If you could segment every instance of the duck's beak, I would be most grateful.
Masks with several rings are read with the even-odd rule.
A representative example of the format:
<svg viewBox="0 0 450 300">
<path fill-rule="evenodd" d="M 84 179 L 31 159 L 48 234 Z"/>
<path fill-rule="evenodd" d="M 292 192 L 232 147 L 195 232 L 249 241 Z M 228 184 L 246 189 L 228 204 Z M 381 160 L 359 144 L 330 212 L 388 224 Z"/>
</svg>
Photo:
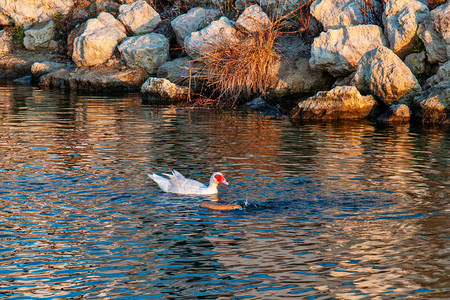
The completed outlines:
<svg viewBox="0 0 450 300">
<path fill-rule="evenodd" d="M 226 185 L 230 185 L 229 184 L 226 180 L 224 177 L 223 180 L 220 182 Z"/>
</svg>

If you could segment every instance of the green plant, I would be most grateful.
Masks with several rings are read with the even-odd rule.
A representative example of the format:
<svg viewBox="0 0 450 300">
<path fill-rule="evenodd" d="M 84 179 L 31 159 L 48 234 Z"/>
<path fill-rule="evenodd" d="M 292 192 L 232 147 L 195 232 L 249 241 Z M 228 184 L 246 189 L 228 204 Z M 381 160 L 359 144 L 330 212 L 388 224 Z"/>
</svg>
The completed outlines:
<svg viewBox="0 0 450 300">
<path fill-rule="evenodd" d="M 18 26 L 17 25 L 14 29 L 14 40 L 18 43 L 22 45 L 23 45 L 23 43 L 25 35 L 24 26 L 22 25 Z"/>
</svg>

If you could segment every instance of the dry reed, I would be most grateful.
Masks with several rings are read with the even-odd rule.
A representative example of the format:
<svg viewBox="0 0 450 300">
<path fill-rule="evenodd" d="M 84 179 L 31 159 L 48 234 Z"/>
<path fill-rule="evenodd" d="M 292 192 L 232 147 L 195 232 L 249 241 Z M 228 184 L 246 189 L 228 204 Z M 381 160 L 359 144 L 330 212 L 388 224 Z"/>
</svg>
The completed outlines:
<svg viewBox="0 0 450 300">
<path fill-rule="evenodd" d="M 201 66 L 197 73 L 206 83 L 212 90 L 219 100 L 221 105 L 230 106 L 236 105 L 239 101 L 247 99 L 255 95 L 265 95 L 275 79 L 278 72 L 278 63 L 280 57 L 275 48 L 276 42 L 279 32 L 276 25 L 270 25 L 243 39 L 236 41 L 224 39 L 219 42 L 209 44 L 204 46 L 201 53 L 206 53 L 196 61 L 201 62 Z"/>
</svg>

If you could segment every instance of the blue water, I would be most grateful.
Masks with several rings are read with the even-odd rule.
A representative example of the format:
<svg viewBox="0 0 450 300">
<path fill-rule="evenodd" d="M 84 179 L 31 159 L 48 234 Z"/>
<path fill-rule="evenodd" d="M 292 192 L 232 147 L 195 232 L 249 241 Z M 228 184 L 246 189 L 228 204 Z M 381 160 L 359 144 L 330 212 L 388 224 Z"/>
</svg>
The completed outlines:
<svg viewBox="0 0 450 300">
<path fill-rule="evenodd" d="M 408 125 L 390 126 L 361 121 L 294 126 L 286 120 L 275 120 L 256 114 L 236 111 L 224 112 L 182 109 L 170 106 L 156 106 L 143 103 L 139 95 L 98 96 L 69 94 L 19 86 L 0 86 L 0 297 L 11 299 L 50 299 L 73 298 L 114 299 L 184 298 L 205 299 L 263 299 L 290 298 L 298 299 L 445 298 L 450 297 L 449 274 L 449 241 L 450 129 Z M 221 186 L 218 197 L 165 194 L 145 175 L 149 172 L 166 173 L 175 168 L 186 176 L 206 182 L 213 171 L 222 171 L 230 185 Z M 241 205 L 244 209 L 235 211 L 210 211 L 199 207 L 200 203 L 213 200 Z"/>
</svg>

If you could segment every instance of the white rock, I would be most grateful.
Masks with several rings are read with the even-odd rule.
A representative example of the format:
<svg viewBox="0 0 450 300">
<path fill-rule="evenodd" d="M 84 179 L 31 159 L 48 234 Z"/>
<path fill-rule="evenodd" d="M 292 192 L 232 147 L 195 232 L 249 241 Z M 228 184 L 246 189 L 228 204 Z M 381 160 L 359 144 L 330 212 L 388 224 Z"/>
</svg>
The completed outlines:
<svg viewBox="0 0 450 300">
<path fill-rule="evenodd" d="M 420 93 L 414 97 L 413 105 L 414 111 L 414 116 L 423 123 L 434 124 L 450 124 L 450 79 L 435 85 L 428 89 Z"/>
<path fill-rule="evenodd" d="M 0 10 L 3 17 L 4 21 L 12 20 L 15 26 L 25 25 L 27 29 L 32 23 L 49 21 L 57 13 L 66 14 L 74 4 L 75 0 L 0 0 Z M 8 24 L 0 24 L 1 25 L 10 25 Z"/>
<path fill-rule="evenodd" d="M 439 6 L 430 13 L 430 17 L 420 24 L 418 31 L 419 37 L 424 43 L 426 50 L 429 63 L 446 62 L 450 57 L 450 2 Z"/>
<path fill-rule="evenodd" d="M 155 74 L 158 68 L 169 59 L 169 44 L 168 40 L 164 35 L 155 33 L 144 34 L 144 35 L 129 37 L 124 40 L 118 47 L 120 53 L 123 60 L 126 62 L 127 66 L 134 67 L 140 67 L 150 74 Z"/>
<path fill-rule="evenodd" d="M 280 16 L 280 17 L 290 13 L 291 12 L 299 7 L 303 4 L 304 0 L 259 0 L 259 3 L 262 8 L 266 11 L 270 12 L 272 15 L 276 16 Z"/>
<path fill-rule="evenodd" d="M 211 9 L 196 7 L 191 9 L 185 14 L 180 15 L 170 22 L 175 33 L 177 41 L 179 45 L 184 46 L 184 39 L 188 36 L 193 32 L 201 30 L 213 21 L 219 18 L 222 14 L 220 10 L 216 9 Z"/>
<path fill-rule="evenodd" d="M 239 40 L 237 34 L 238 34 L 236 29 L 228 18 L 222 17 L 218 20 L 213 22 L 202 30 L 193 32 L 187 37 L 184 42 L 186 51 L 189 56 L 195 59 L 204 56 L 208 50 L 208 46 L 225 41 L 236 42 Z"/>
<path fill-rule="evenodd" d="M 119 7 L 119 14 L 117 18 L 122 22 L 129 31 L 136 35 L 139 34 L 148 33 L 154 30 L 157 25 L 161 20 L 160 16 L 148 3 L 143 0 L 138 0 L 129 4 L 124 4 Z"/>
<path fill-rule="evenodd" d="M 50 41 L 55 37 L 56 33 L 56 24 L 52 19 L 51 21 L 39 23 L 35 24 L 31 29 L 26 30 L 23 42 L 25 48 L 29 50 L 37 50 L 48 49 Z"/>
<path fill-rule="evenodd" d="M 117 46 L 118 42 L 126 37 L 126 31 L 123 25 L 110 14 L 103 11 L 97 18 L 88 20 L 84 26 L 83 34 L 74 39 L 74 47 L 72 57 L 73 61 L 79 66 L 91 66 L 104 63 L 110 58 Z"/>
<path fill-rule="evenodd" d="M 404 62 L 413 73 L 416 76 L 425 72 L 425 71 L 426 54 L 425 51 L 418 53 L 412 53 L 406 56 L 404 60 Z"/>
<path fill-rule="evenodd" d="M 252 33 L 257 32 L 271 24 L 270 20 L 266 13 L 262 10 L 260 6 L 255 4 L 246 8 L 236 21 L 236 25 L 241 31 Z"/>
<path fill-rule="evenodd" d="M 426 19 L 429 14 L 429 9 L 425 4 L 417 0 L 389 0 L 386 4 L 385 10 L 383 14 L 383 21 L 385 32 L 390 44 L 390 48 L 399 56 L 403 57 L 412 52 L 417 43 L 416 32 L 417 34 L 418 25 Z"/>
<path fill-rule="evenodd" d="M 392 50 L 381 46 L 366 53 L 359 62 L 355 76 L 352 82 L 362 93 L 369 93 L 377 97 L 387 105 L 391 105 L 393 102 L 401 100 L 408 101 L 408 97 L 412 96 L 422 89 L 411 71 Z"/>
<path fill-rule="evenodd" d="M 13 47 L 12 46 L 12 36 L 11 36 L 4 30 L 0 30 L 0 57 L 8 54 L 12 51 Z"/>
<path fill-rule="evenodd" d="M 190 95 L 190 89 L 187 87 L 182 87 L 175 84 L 166 79 L 163 78 L 149 77 L 142 86 L 141 92 L 145 98 L 157 97 L 157 98 L 165 100 L 186 100 Z"/>
<path fill-rule="evenodd" d="M 312 69 L 319 69 L 326 70 L 331 74 L 335 76 L 345 76 L 356 70 L 357 64 L 359 60 L 366 52 L 379 46 L 383 46 L 387 45 L 387 41 L 380 27 L 375 25 L 359 25 L 357 26 L 345 27 L 338 29 L 332 29 L 321 33 L 319 37 L 315 38 L 311 50 L 311 57 L 309 62 Z"/>
<path fill-rule="evenodd" d="M 364 23 L 364 19 L 359 6 L 357 2 L 353 0 L 317 0 L 312 3 L 310 9 L 312 17 L 313 16 L 322 24 L 325 30 L 338 28 L 343 27 L 360 25 Z"/>
</svg>

